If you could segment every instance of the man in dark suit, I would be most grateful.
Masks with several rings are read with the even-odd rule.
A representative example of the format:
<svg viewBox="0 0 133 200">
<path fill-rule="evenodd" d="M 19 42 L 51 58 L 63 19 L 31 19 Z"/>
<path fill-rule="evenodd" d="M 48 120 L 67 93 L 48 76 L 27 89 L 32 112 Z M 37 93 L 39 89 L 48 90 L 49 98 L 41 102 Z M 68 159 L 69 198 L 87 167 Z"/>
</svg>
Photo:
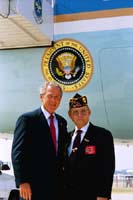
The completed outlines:
<svg viewBox="0 0 133 200">
<path fill-rule="evenodd" d="M 65 139 L 67 132 L 67 123 L 65 119 L 61 116 L 55 113 L 55 111 L 58 107 L 60 103 L 62 96 L 62 90 L 58 84 L 51 82 L 46 82 L 40 89 L 40 98 L 42 103 L 41 107 L 33 111 L 22 114 L 17 120 L 15 129 L 14 133 L 14 137 L 12 147 L 12 160 L 14 172 L 15 177 L 16 185 L 19 189 L 21 198 L 27 200 L 39 200 L 46 199 L 51 200 L 55 199 L 62 200 L 62 190 L 63 186 L 62 181 L 63 166 L 64 154 L 64 145 Z M 55 141 L 53 141 L 50 129 L 50 117 L 51 113 L 53 115 L 54 131 L 55 137 Z"/>
<path fill-rule="evenodd" d="M 111 197 L 111 193 L 113 180 L 113 176 L 115 168 L 115 163 L 114 144 L 112 135 L 110 131 L 98 126 L 93 125 L 89 120 L 91 111 L 88 105 L 86 96 L 82 96 L 77 94 L 72 98 L 70 99 L 69 106 L 69 110 L 68 114 L 75 125 L 75 130 L 70 133 L 67 146 L 67 152 L 65 168 L 64 170 L 65 174 L 65 199 L 68 200 L 109 200 Z"/>
</svg>

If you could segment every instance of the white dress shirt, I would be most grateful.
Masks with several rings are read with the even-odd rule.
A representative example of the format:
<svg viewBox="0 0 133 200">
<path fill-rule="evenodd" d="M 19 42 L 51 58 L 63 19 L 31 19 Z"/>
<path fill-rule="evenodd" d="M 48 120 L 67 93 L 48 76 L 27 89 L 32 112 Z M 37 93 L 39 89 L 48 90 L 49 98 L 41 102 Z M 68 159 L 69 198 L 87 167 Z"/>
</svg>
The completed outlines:
<svg viewBox="0 0 133 200">
<path fill-rule="evenodd" d="M 68 148 L 68 155 L 70 155 L 72 151 L 72 149 L 73 143 L 77 133 L 75 132 L 79 129 L 76 127 L 75 126 L 75 130 L 71 140 L 71 142 Z M 80 129 L 81 131 L 82 129 L 81 138 L 81 142 L 79 143 L 81 143 L 84 137 L 89 126 L 89 121 L 85 126 Z"/>
</svg>

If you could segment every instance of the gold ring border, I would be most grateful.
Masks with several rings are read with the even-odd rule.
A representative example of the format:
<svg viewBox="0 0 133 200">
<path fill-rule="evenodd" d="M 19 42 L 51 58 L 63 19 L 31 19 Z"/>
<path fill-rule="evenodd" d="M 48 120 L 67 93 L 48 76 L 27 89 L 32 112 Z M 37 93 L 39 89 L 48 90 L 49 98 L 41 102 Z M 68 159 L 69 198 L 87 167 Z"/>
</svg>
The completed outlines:
<svg viewBox="0 0 133 200">
<path fill-rule="evenodd" d="M 49 47 L 44 53 L 42 57 L 41 67 L 42 71 L 42 73 L 44 77 L 47 81 L 54 81 L 58 83 L 62 88 L 64 92 L 71 92 L 79 90 L 86 86 L 90 81 L 92 77 L 94 69 L 93 60 L 91 55 L 88 49 L 82 44 L 78 41 L 73 39 L 68 38 L 64 38 L 64 39 L 57 40 L 52 47 Z M 48 63 L 49 65 L 49 59 L 55 51 L 59 49 L 65 47 L 70 47 L 74 48 L 81 53 L 85 60 L 85 66 L 86 66 L 85 70 L 85 74 L 79 82 L 71 85 L 64 85 L 60 83 L 52 77 L 50 73 Z"/>
</svg>

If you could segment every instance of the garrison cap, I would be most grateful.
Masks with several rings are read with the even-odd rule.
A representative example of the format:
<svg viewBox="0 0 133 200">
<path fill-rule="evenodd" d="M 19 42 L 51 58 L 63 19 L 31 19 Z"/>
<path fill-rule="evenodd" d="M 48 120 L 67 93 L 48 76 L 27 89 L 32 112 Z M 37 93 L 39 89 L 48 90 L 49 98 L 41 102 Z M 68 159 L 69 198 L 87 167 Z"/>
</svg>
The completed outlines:
<svg viewBox="0 0 133 200">
<path fill-rule="evenodd" d="M 85 96 L 81 96 L 81 95 L 77 93 L 70 99 L 69 104 L 69 108 L 76 108 L 86 106 L 88 105 L 87 101 L 87 97 Z"/>
</svg>

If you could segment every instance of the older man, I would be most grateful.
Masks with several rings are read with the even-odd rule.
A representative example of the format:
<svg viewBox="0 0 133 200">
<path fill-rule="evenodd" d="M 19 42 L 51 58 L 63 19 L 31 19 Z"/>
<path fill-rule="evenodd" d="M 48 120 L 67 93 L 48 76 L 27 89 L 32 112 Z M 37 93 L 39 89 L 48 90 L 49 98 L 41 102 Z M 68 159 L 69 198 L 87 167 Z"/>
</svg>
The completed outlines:
<svg viewBox="0 0 133 200">
<path fill-rule="evenodd" d="M 115 168 L 115 163 L 114 146 L 113 139 L 112 135 L 110 131 L 104 128 L 93 125 L 90 121 L 91 110 L 88 105 L 87 98 L 88 97 L 77 94 L 72 98 L 70 99 L 69 104 L 69 110 L 68 114 L 75 125 L 75 129 L 70 133 L 68 142 L 67 147 L 67 157 L 65 167 L 65 194 L 66 200 L 98 200 L 109 200 L 111 197 L 111 193 L 113 180 L 113 176 Z"/>
</svg>

